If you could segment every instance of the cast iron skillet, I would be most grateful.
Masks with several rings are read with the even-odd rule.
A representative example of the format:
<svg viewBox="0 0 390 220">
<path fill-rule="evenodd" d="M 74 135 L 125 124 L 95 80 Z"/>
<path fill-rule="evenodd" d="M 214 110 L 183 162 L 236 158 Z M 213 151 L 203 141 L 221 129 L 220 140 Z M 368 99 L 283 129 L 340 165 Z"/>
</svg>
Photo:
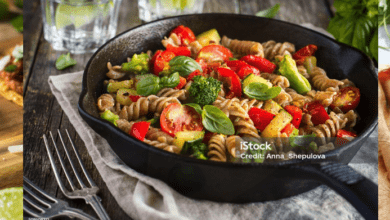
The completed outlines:
<svg viewBox="0 0 390 220">
<path fill-rule="evenodd" d="M 360 51 L 311 30 L 292 24 L 276 20 L 243 15 L 227 14 L 202 14 L 168 18 L 145 24 L 129 30 L 113 38 L 99 49 L 89 61 L 84 72 L 82 92 L 79 101 L 79 111 L 84 120 L 99 134 L 106 139 L 118 156 L 130 167 L 142 173 L 162 180 L 182 194 L 192 198 L 223 202 L 242 203 L 275 200 L 292 196 L 308 191 L 324 183 L 331 187 L 348 200 L 367 219 L 377 218 L 378 206 L 378 186 L 369 180 L 357 173 L 347 165 L 376 126 L 377 122 L 377 78 L 372 61 Z M 361 120 L 355 128 L 359 135 L 353 141 L 338 149 L 326 153 L 326 160 L 319 162 L 293 160 L 272 164 L 237 164 L 198 160 L 169 153 L 146 144 L 131 137 L 109 123 L 99 118 L 97 108 L 95 104 L 97 99 L 103 92 L 103 83 L 107 70 L 106 65 L 108 61 L 114 64 L 119 64 L 124 62 L 135 53 L 151 50 L 163 49 L 161 41 L 172 29 L 181 24 L 188 26 L 197 34 L 215 27 L 220 34 L 234 39 L 251 40 L 262 42 L 273 39 L 277 42 L 293 42 L 298 49 L 308 44 L 314 44 L 318 46 L 316 54 L 318 65 L 326 70 L 330 78 L 342 79 L 347 77 L 354 82 L 361 92 L 361 101 L 356 111 L 361 115 Z"/>
</svg>

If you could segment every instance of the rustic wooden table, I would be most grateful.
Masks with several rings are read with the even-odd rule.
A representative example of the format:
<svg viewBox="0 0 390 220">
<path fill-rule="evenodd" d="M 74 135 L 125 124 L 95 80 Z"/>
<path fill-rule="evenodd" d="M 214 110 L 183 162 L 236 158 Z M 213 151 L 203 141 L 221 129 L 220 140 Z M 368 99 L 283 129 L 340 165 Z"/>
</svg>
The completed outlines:
<svg viewBox="0 0 390 220">
<path fill-rule="evenodd" d="M 94 211 L 82 200 L 67 200 L 60 191 L 54 177 L 43 142 L 42 135 L 58 129 L 63 130 L 68 129 L 90 174 L 100 188 L 100 195 L 103 205 L 112 219 L 129 219 L 125 212 L 120 208 L 103 181 L 93 163 L 82 141 L 78 136 L 49 88 L 48 79 L 49 75 L 56 75 L 83 70 L 87 62 L 92 54 L 72 55 L 78 64 L 61 72 L 55 68 L 55 61 L 63 52 L 54 51 L 48 42 L 44 40 L 40 0 L 24 1 L 24 63 L 25 84 L 24 107 L 24 175 L 50 194 L 69 202 L 71 207 L 79 208 L 90 214 L 95 215 Z M 272 6 L 277 3 L 282 4 L 277 19 L 299 24 L 304 23 L 311 23 L 316 26 L 326 29 L 330 18 L 333 14 L 331 8 L 332 0 L 239 0 L 236 9 L 232 0 L 206 0 L 204 12 L 239 13 L 253 15 L 259 11 Z M 137 0 L 123 0 L 119 17 L 117 34 L 142 23 L 138 15 Z"/>
</svg>

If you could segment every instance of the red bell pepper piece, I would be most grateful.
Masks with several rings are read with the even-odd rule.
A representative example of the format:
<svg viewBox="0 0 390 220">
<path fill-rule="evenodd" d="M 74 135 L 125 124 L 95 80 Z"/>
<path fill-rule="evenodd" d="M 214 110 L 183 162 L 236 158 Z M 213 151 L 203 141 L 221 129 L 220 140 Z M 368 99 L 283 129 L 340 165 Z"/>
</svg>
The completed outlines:
<svg viewBox="0 0 390 220">
<path fill-rule="evenodd" d="M 297 51 L 293 56 L 293 59 L 296 60 L 297 65 L 303 65 L 305 58 L 311 56 L 316 52 L 317 48 L 317 46 L 312 44 L 310 44 L 306 46 Z"/>
<path fill-rule="evenodd" d="M 340 129 L 341 130 L 338 130 L 336 137 L 337 137 L 335 143 L 336 146 L 340 146 L 345 144 L 352 140 L 358 135 L 352 132 Z"/>
<path fill-rule="evenodd" d="M 234 60 L 230 61 L 230 60 L 226 62 L 226 65 L 232 70 L 237 73 L 241 68 L 247 65 L 249 65 L 245 62 L 240 60 Z"/>
<path fill-rule="evenodd" d="M 240 60 L 244 61 L 250 65 L 254 66 L 255 67 L 262 72 L 273 73 L 273 72 L 276 68 L 276 65 L 268 60 L 259 56 L 251 55 L 247 55 L 243 57 Z"/>
<path fill-rule="evenodd" d="M 252 107 L 248 112 L 250 118 L 253 122 L 256 128 L 262 132 L 266 127 L 272 120 L 275 116 L 275 115 L 262 109 L 256 107 Z"/>
<path fill-rule="evenodd" d="M 325 109 L 318 101 L 313 101 L 315 102 L 306 103 L 304 107 L 304 111 L 310 114 L 312 117 L 311 119 L 314 125 L 323 124 L 330 118 Z"/>
<path fill-rule="evenodd" d="M 199 58 L 195 60 L 201 67 L 202 68 L 202 72 L 205 73 L 207 72 L 207 68 L 208 66 L 205 60 L 200 58 Z"/>
<path fill-rule="evenodd" d="M 187 81 L 185 78 L 180 76 L 180 80 L 179 84 L 173 89 L 181 89 L 186 85 Z"/>
<path fill-rule="evenodd" d="M 174 45 L 168 44 L 166 48 L 167 51 L 171 51 L 172 52 L 177 56 L 186 56 L 190 57 L 191 56 L 191 52 L 188 48 L 188 47 L 183 46 L 177 47 L 172 46 Z"/>
<path fill-rule="evenodd" d="M 260 71 L 256 68 L 248 64 L 245 66 L 241 67 L 239 71 L 238 70 L 237 75 L 241 78 L 239 79 L 244 79 L 247 75 L 252 74 L 252 73 L 256 75 L 260 75 Z"/>
<path fill-rule="evenodd" d="M 155 59 L 154 58 L 153 56 L 152 61 L 154 60 L 153 66 L 153 73 L 158 76 L 161 71 L 167 70 L 170 68 L 169 65 L 169 61 L 175 57 L 175 54 L 172 52 L 167 50 L 160 53 L 156 53 L 155 56 L 156 56 Z"/>
<path fill-rule="evenodd" d="M 154 73 L 154 65 L 158 56 L 161 56 L 161 53 L 164 51 L 160 50 L 157 50 L 150 61 L 149 62 L 149 67 L 152 73 Z"/>
<path fill-rule="evenodd" d="M 140 97 L 141 99 L 141 96 L 137 95 L 130 95 L 129 97 L 132 101 L 133 102 L 137 102 Z"/>
<path fill-rule="evenodd" d="M 225 47 L 221 45 L 207 45 L 201 49 L 197 55 L 197 58 L 201 58 L 208 62 L 222 61 L 226 62 L 230 60 L 228 59 L 233 57 L 233 56 L 232 52 L 228 49 Z"/>
<path fill-rule="evenodd" d="M 294 130 L 295 129 L 296 129 L 294 125 L 291 123 L 287 124 L 281 131 L 281 133 L 286 133 L 289 137 L 290 135 Z"/>
<path fill-rule="evenodd" d="M 198 69 L 194 71 L 188 75 L 187 80 L 188 81 L 192 81 L 194 77 L 199 75 L 201 76 L 205 76 L 205 74 L 201 72 L 200 73 L 200 69 L 199 71 Z"/>
<path fill-rule="evenodd" d="M 196 38 L 192 30 L 189 28 L 182 25 L 178 25 L 174 30 L 173 29 L 171 33 L 175 33 L 180 39 L 181 41 L 181 45 L 179 46 L 187 46 L 196 39 Z"/>
<path fill-rule="evenodd" d="M 284 107 L 287 112 L 293 117 L 293 119 L 291 123 L 296 127 L 294 128 L 299 128 L 302 119 L 302 115 L 303 113 L 301 109 L 297 107 L 292 105 L 289 105 Z"/>
<path fill-rule="evenodd" d="M 220 68 L 217 69 L 218 75 L 218 80 L 228 85 L 229 91 L 226 96 L 226 98 L 241 97 L 242 93 L 241 84 L 241 82 L 237 74 L 233 71 L 229 69 L 220 67 Z"/>
<path fill-rule="evenodd" d="M 143 141 L 150 126 L 150 122 L 142 121 L 141 122 L 137 122 L 133 124 L 129 132 L 130 135 L 138 139 L 139 140 Z"/>
<path fill-rule="evenodd" d="M 214 134 L 217 134 L 213 132 L 206 131 L 204 137 L 202 141 L 203 143 L 208 144 L 209 141 Z"/>
</svg>

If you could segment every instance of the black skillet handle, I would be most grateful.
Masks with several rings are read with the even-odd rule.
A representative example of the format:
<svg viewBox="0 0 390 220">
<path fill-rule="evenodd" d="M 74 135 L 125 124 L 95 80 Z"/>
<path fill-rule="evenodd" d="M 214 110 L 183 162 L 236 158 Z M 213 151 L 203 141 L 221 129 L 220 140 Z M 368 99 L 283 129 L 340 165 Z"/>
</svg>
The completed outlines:
<svg viewBox="0 0 390 220">
<path fill-rule="evenodd" d="M 327 162 L 329 163 L 314 164 L 303 166 L 293 166 L 293 168 L 305 173 L 306 177 L 312 178 L 321 181 L 336 191 L 351 203 L 360 213 L 366 220 L 378 219 L 378 186 L 370 180 L 356 172 L 356 171 L 347 165 L 337 163 Z"/>
</svg>

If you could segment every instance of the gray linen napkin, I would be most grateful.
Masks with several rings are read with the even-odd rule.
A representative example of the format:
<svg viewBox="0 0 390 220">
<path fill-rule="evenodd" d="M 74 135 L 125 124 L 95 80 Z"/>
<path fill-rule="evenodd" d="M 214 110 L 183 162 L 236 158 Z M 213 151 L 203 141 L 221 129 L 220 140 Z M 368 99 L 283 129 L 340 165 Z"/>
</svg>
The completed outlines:
<svg viewBox="0 0 390 220">
<path fill-rule="evenodd" d="M 315 189 L 297 196 L 280 200 L 260 203 L 236 204 L 194 200 L 181 195 L 160 180 L 154 179 L 139 173 L 130 168 L 122 162 L 112 150 L 106 141 L 92 130 L 83 120 L 77 111 L 77 103 L 81 90 L 82 72 L 78 72 L 49 77 L 49 84 L 54 95 L 65 113 L 83 141 L 96 167 L 110 191 L 122 209 L 131 217 L 137 219 L 245 219 L 363 219 L 357 211 L 344 199 L 332 190 L 325 186 L 320 186 Z M 350 165 L 365 176 L 377 183 L 377 131 L 363 146 Z"/>
</svg>

